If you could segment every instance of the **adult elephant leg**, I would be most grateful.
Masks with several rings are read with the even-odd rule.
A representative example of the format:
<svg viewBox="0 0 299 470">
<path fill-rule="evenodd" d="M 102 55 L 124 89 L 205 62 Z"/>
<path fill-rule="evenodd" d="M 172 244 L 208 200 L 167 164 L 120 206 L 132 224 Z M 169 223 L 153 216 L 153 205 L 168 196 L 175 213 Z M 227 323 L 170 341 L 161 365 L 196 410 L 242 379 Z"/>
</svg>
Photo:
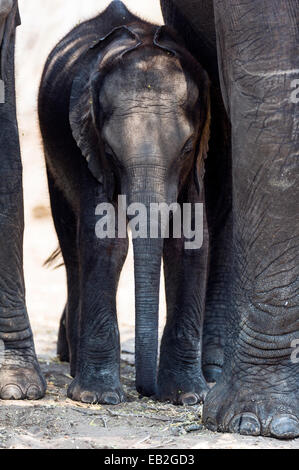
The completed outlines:
<svg viewBox="0 0 299 470">
<path fill-rule="evenodd" d="M 298 29 L 299 19 L 298 2 L 294 0 L 254 0 L 247 2 L 224 0 L 214 0 L 220 61 L 223 65 L 223 91 L 232 122 L 233 144 L 233 236 L 234 258 L 233 296 L 223 374 L 220 380 L 208 395 L 204 408 L 204 421 L 211 430 L 238 432 L 242 434 L 271 436 L 279 438 L 294 438 L 299 436 L 299 365 L 292 355 L 292 347 L 299 336 L 299 283 L 298 279 L 299 267 L 298 247 L 299 243 L 298 209 L 299 205 L 299 145 L 298 134 L 299 108 L 292 98 L 292 81 L 299 77 L 298 62 Z"/>
<path fill-rule="evenodd" d="M 0 104 L 0 339 L 1 353 L 0 376 L 0 399 L 39 399 L 45 394 L 45 382 L 41 374 L 37 360 L 30 326 L 25 303 L 25 294 L 23 270 L 23 231 L 24 227 L 23 212 L 22 179 L 22 172 L 15 107 L 14 80 L 14 36 L 6 51 L 5 75 L 2 67 L 5 89 L 5 102 Z M 4 40 L 8 39 L 4 31 Z"/>
<path fill-rule="evenodd" d="M 206 218 L 204 214 L 203 237 L 203 246 L 196 249 L 186 249 L 184 236 L 178 239 L 173 238 L 165 239 L 164 246 L 164 263 L 167 309 L 167 321 L 162 339 L 158 379 L 158 399 L 163 400 L 169 400 L 175 404 L 192 405 L 204 401 L 208 388 L 202 372 L 202 338 L 207 278 L 208 253 L 209 239 Z M 191 200 L 199 202 L 198 195 Z M 194 187 L 192 193 L 196 192 Z"/>
<path fill-rule="evenodd" d="M 231 126 L 223 102 L 220 86 L 213 4 L 213 0 L 161 0 L 161 6 L 165 22 L 175 28 L 184 38 L 189 49 L 207 71 L 211 80 L 211 135 L 205 177 L 207 217 L 210 235 L 210 258 L 209 277 L 207 286 L 206 305 L 203 340 L 203 372 L 208 382 L 216 382 L 220 376 L 223 364 L 227 317 L 230 307 L 231 278 L 232 238 L 232 198 L 231 165 Z"/>
</svg>

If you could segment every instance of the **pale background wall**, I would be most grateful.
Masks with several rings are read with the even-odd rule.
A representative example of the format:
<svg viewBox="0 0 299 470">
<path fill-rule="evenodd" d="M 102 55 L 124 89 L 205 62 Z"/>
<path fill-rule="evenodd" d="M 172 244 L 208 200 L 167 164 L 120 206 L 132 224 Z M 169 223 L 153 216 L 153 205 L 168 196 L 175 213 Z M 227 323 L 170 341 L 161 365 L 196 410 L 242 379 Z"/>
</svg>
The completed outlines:
<svg viewBox="0 0 299 470">
<path fill-rule="evenodd" d="M 65 277 L 64 268 L 55 271 L 43 268 L 43 262 L 57 245 L 57 241 L 50 214 L 44 162 L 37 121 L 37 93 L 42 70 L 48 54 L 58 40 L 80 21 L 90 18 L 103 10 L 110 2 L 105 0 L 19 0 L 22 24 L 17 31 L 16 65 L 17 69 L 17 102 L 24 175 L 25 219 L 26 223 L 24 249 L 25 274 L 27 293 L 27 303 L 38 352 L 42 357 L 55 354 L 58 323 L 66 298 Z M 134 314 L 134 289 L 131 252 L 122 275 L 118 296 L 119 316 L 123 341 L 133 336 Z M 144 18 L 162 24 L 162 16 L 158 0 L 125 0 L 127 7 Z M 163 293 L 162 298 L 161 319 L 164 315 L 164 298 Z"/>
</svg>

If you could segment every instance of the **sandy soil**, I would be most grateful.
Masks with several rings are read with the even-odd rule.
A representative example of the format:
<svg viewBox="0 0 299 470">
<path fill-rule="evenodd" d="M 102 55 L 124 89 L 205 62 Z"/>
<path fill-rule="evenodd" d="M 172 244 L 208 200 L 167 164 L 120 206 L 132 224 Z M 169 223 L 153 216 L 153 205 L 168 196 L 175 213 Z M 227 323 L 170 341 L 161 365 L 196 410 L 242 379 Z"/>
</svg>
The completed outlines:
<svg viewBox="0 0 299 470">
<path fill-rule="evenodd" d="M 56 341 L 59 318 L 64 306 L 66 296 L 65 269 L 51 270 L 43 268 L 44 261 L 58 245 L 51 219 L 41 144 L 37 126 L 36 105 L 37 91 L 43 65 L 51 48 L 72 26 L 102 10 L 110 2 L 101 0 L 19 0 L 23 25 L 18 30 L 17 55 L 17 86 L 19 122 L 24 170 L 24 185 L 26 226 L 24 247 L 27 302 L 35 338 L 37 352 L 48 384 L 47 396 L 39 402 L 2 402 L 0 410 L 0 448 L 124 448 L 131 449 L 180 448 L 184 449 L 223 448 L 299 448 L 299 441 L 283 442 L 261 438 L 246 438 L 239 436 L 215 434 L 204 429 L 201 423 L 201 407 L 177 407 L 139 398 L 134 389 L 134 359 L 132 346 L 134 334 L 134 296 L 132 258 L 130 254 L 122 275 L 118 297 L 120 330 L 123 346 L 122 379 L 129 401 L 116 407 L 89 406 L 72 402 L 66 397 L 66 389 L 71 380 L 68 365 L 57 362 L 56 354 Z M 147 18 L 162 22 L 158 0 L 130 0 L 125 3 L 134 11 Z M 161 304 L 161 328 L 165 317 L 164 292 L 162 285 Z"/>
</svg>

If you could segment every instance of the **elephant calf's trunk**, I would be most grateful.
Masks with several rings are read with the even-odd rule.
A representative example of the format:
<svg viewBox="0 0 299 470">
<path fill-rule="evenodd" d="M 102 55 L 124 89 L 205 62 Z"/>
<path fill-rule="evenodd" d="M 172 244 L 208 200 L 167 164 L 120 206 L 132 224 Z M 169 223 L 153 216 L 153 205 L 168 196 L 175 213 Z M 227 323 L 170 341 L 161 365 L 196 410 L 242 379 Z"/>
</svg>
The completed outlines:
<svg viewBox="0 0 299 470">
<path fill-rule="evenodd" d="M 161 261 L 163 246 L 163 240 L 159 239 L 137 239 L 133 240 L 134 248 L 135 286 L 136 331 L 135 339 L 136 353 L 136 387 L 138 392 L 145 396 L 153 396 L 156 392 L 157 361 L 158 349 L 159 304 L 160 275 L 161 269 Z"/>
<path fill-rule="evenodd" d="M 134 256 L 135 282 L 135 308 L 136 322 L 135 345 L 136 377 L 136 387 L 138 392 L 145 396 L 156 395 L 159 313 L 159 299 L 161 264 L 163 249 L 163 238 L 151 238 L 151 229 L 160 227 L 160 221 L 151 217 L 152 203 L 160 203 L 166 200 L 165 174 L 166 170 L 149 163 L 150 157 L 146 164 L 132 167 L 128 171 L 128 181 L 129 195 L 128 202 L 141 204 L 146 211 L 140 210 L 140 214 L 138 226 L 140 235 L 145 238 L 133 238 Z M 155 228 L 153 224 L 159 225 Z"/>
</svg>

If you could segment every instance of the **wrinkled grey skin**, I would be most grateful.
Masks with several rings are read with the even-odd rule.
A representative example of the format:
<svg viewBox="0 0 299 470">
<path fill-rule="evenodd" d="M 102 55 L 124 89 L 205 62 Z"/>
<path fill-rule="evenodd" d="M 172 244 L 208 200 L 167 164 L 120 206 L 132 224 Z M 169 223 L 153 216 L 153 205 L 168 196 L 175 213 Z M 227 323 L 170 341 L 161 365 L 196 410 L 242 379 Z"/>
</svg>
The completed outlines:
<svg viewBox="0 0 299 470">
<path fill-rule="evenodd" d="M 206 185 L 208 189 L 214 176 L 219 183 L 213 161 L 217 162 L 220 156 L 227 161 L 227 176 L 223 173 L 223 184 L 212 195 L 214 201 L 223 200 L 226 207 L 214 210 L 208 203 L 208 219 L 217 221 L 221 216 L 231 236 L 220 228 L 214 236 L 212 228 L 211 264 L 208 286 L 205 328 L 207 333 L 203 355 L 206 374 L 219 381 L 206 397 L 203 419 L 210 430 L 236 432 L 246 435 L 260 435 L 281 438 L 294 438 L 299 436 L 299 363 L 291 359 L 292 341 L 299 338 L 299 258 L 298 254 L 299 238 L 298 210 L 299 206 L 299 106 L 291 101 L 292 81 L 298 77 L 299 8 L 297 0 L 195 0 L 160 0 L 166 23 L 174 27 L 182 34 L 195 57 L 200 58 L 212 81 L 212 122 L 226 122 L 221 142 L 209 152 Z M 227 143 L 232 140 L 232 172 L 230 177 L 230 149 Z M 232 176 L 232 193 L 227 193 L 228 183 Z M 211 142 L 214 142 L 215 133 L 212 125 Z M 225 254 L 230 252 L 230 264 Z M 219 367 L 224 367 L 221 376 Z M 220 85 L 223 99 L 221 104 Z M 230 137 L 230 123 L 233 131 Z"/>
<path fill-rule="evenodd" d="M 5 102 L 0 104 L 0 338 L 4 343 L 5 350 L 4 359 L 1 355 L 0 374 L 0 399 L 37 399 L 42 397 L 45 391 L 45 383 L 41 375 L 35 353 L 31 330 L 26 309 L 23 270 L 23 224 L 22 169 L 21 164 L 15 102 L 14 75 L 14 53 L 15 31 L 16 26 L 20 23 L 17 1 L 0 0 L 0 77 L 5 88 Z"/>
<path fill-rule="evenodd" d="M 71 373 L 75 378 L 68 391 L 68 396 L 77 401 L 117 404 L 124 398 L 119 376 L 120 356 L 119 336 L 116 315 L 116 293 L 119 276 L 127 254 L 128 239 L 98 240 L 95 234 L 95 208 L 101 202 L 111 202 L 116 206 L 118 193 L 127 195 L 129 204 L 136 202 L 142 203 L 149 209 L 150 202 L 204 202 L 203 172 L 209 134 L 209 89 L 207 75 L 170 30 L 143 22 L 131 14 L 121 2 L 114 2 L 101 15 L 75 28 L 52 51 L 45 67 L 39 94 L 39 116 L 45 151 L 53 215 L 67 271 L 68 285 L 68 302 L 61 325 L 58 350 L 61 357 L 71 361 Z M 184 250 L 184 240 L 136 239 L 134 245 L 136 306 L 136 387 L 141 394 L 170 400 L 179 404 L 196 403 L 203 400 L 208 390 L 201 369 L 201 342 L 207 267 L 208 232 L 205 224 L 204 245 L 200 250 Z M 162 342 L 159 369 L 157 373 L 158 319 L 161 257 L 164 257 L 168 318 Z"/>
</svg>

